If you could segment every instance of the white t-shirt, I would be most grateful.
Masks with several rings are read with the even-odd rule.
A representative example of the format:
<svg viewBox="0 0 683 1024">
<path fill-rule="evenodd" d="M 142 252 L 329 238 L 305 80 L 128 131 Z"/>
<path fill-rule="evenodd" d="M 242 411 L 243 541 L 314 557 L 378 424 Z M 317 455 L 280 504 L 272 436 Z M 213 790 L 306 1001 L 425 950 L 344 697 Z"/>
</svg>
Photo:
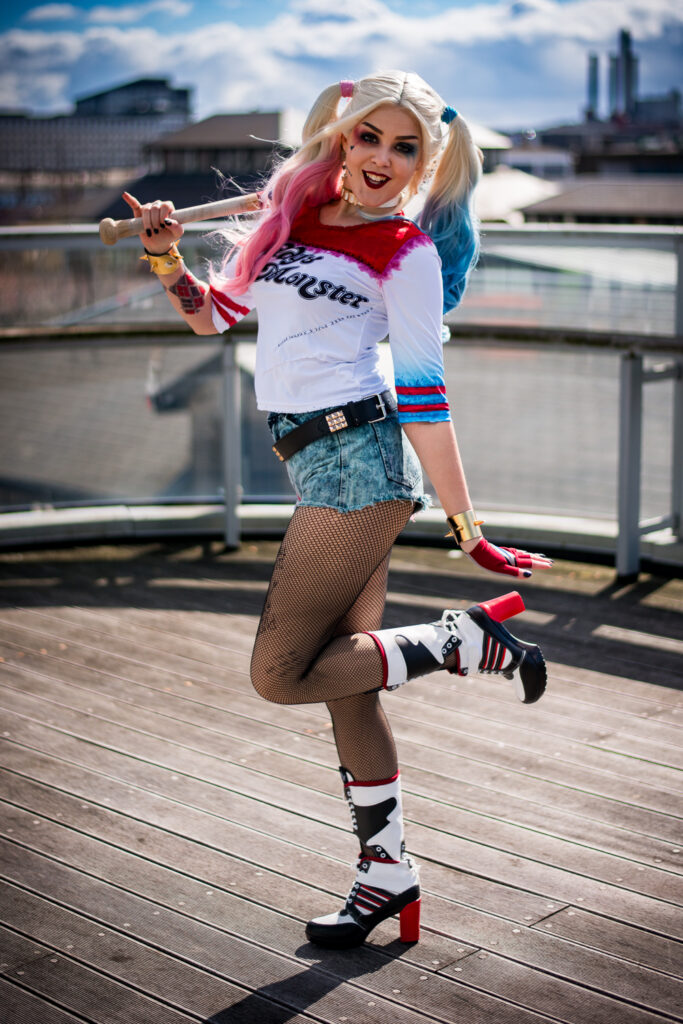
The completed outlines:
<svg viewBox="0 0 683 1024">
<path fill-rule="evenodd" d="M 213 324 L 222 333 L 255 307 L 259 321 L 255 376 L 257 407 L 274 412 L 306 412 L 348 403 L 382 391 L 396 383 L 400 421 L 451 419 L 445 392 L 441 332 L 443 299 L 440 260 L 432 240 L 409 220 L 399 217 L 347 227 L 321 225 L 318 208 L 304 207 L 293 223 L 289 239 L 271 259 L 246 292 L 236 296 L 219 285 L 211 288 Z M 378 345 L 388 334 L 394 366 L 395 382 L 387 381 L 380 370 Z"/>
</svg>

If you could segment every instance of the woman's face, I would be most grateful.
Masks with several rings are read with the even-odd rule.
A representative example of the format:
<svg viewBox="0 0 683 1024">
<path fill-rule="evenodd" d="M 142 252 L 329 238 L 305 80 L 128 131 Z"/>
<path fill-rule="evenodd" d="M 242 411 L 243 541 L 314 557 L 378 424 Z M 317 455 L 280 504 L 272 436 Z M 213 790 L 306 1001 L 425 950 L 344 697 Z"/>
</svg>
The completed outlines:
<svg viewBox="0 0 683 1024">
<path fill-rule="evenodd" d="M 421 134 L 416 120 L 411 113 L 400 107 L 387 104 L 377 108 L 355 126 L 349 137 L 341 136 L 347 171 L 344 185 L 352 191 L 359 203 L 369 207 L 377 207 L 388 203 L 397 196 L 422 169 L 422 151 Z"/>
</svg>

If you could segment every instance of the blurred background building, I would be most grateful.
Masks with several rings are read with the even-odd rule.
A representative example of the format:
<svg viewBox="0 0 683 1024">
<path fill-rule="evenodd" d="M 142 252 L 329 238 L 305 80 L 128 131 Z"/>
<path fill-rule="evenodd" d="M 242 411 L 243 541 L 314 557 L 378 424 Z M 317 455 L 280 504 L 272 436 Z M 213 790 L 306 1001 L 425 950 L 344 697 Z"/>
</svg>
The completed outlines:
<svg viewBox="0 0 683 1024">
<path fill-rule="evenodd" d="M 144 78 L 77 100 L 72 114 L 48 117 L 34 116 L 24 111 L 0 111 L 0 222 L 5 223 L 91 219 L 93 208 L 102 205 L 103 194 L 120 190 L 118 185 L 145 170 L 149 161 L 148 144 L 160 136 L 180 129 L 191 120 L 191 89 L 172 87 L 166 79 Z"/>
<path fill-rule="evenodd" d="M 7 224 L 38 222 L 84 222 L 128 215 L 119 195 L 125 187 L 143 201 L 171 197 L 178 208 L 256 188 L 277 158 L 291 152 L 300 137 L 302 117 L 287 109 L 220 114 L 194 123 L 191 117 L 191 89 L 175 87 L 167 79 L 144 78 L 78 99 L 71 115 L 38 118 L 24 111 L 0 112 L 0 222 Z M 616 54 L 587 54 L 587 93 L 583 121 L 504 133 L 472 123 L 474 138 L 484 154 L 484 179 L 477 193 L 477 213 L 483 221 L 519 223 L 549 219 L 570 222 L 681 224 L 683 168 L 683 122 L 680 93 L 674 89 L 660 96 L 640 96 L 638 80 L 639 63 L 629 31 L 620 31 Z"/>
</svg>

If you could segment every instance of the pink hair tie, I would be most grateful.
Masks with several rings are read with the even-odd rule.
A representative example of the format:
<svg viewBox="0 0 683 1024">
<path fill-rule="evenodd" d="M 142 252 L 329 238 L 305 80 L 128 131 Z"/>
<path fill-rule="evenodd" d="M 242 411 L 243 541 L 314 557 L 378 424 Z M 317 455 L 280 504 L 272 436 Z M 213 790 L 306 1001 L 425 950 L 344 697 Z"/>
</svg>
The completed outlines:
<svg viewBox="0 0 683 1024">
<path fill-rule="evenodd" d="M 350 80 L 342 80 L 340 82 L 341 98 L 349 98 L 353 96 L 354 82 Z"/>
</svg>

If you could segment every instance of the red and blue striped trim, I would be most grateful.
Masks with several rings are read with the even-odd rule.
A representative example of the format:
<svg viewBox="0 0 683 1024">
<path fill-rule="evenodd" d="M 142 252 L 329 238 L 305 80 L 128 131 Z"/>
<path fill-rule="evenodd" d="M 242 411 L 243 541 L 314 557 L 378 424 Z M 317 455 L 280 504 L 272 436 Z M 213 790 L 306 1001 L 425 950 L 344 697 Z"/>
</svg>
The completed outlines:
<svg viewBox="0 0 683 1024">
<path fill-rule="evenodd" d="M 438 382 L 433 384 L 397 385 L 396 390 L 398 401 L 398 414 L 400 422 L 421 421 L 446 421 L 450 419 L 450 410 L 446 395 L 445 383 Z"/>
<path fill-rule="evenodd" d="M 402 386 L 397 386 L 396 391 L 398 396 L 422 395 L 446 395 L 446 390 L 445 385 L 434 385 L 432 386 L 418 386 L 414 387 Z"/>
<path fill-rule="evenodd" d="M 408 404 L 398 403 L 398 412 L 421 412 L 439 410 L 449 410 L 449 406 L 448 402 L 435 403 L 421 404 Z"/>
</svg>

